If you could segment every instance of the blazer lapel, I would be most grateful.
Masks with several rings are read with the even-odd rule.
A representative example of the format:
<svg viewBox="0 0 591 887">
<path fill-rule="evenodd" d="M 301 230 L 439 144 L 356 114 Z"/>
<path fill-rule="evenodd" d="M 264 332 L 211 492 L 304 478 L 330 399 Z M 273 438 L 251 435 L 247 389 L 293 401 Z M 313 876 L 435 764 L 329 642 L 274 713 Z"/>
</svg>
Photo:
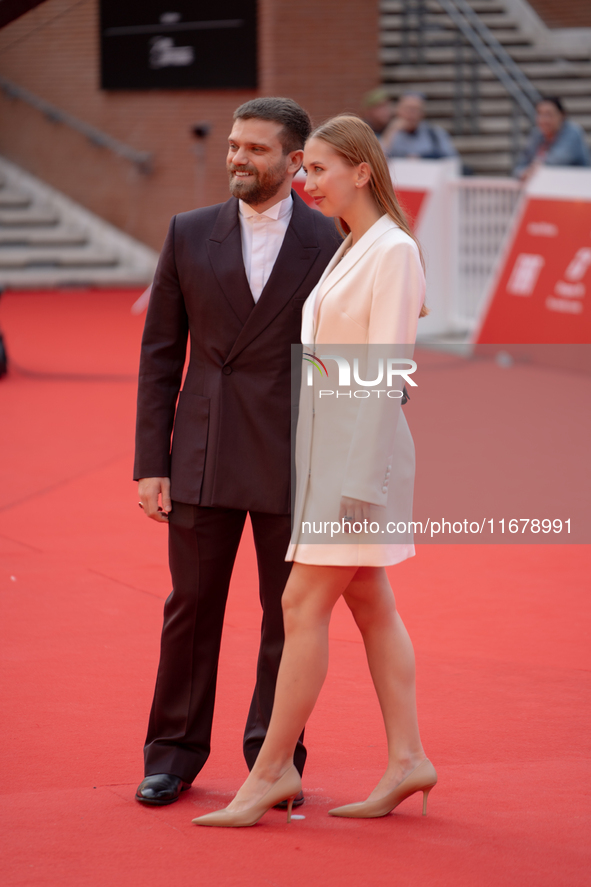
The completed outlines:
<svg viewBox="0 0 591 887">
<path fill-rule="evenodd" d="M 316 211 L 308 208 L 298 195 L 291 191 L 294 202 L 292 216 L 275 264 L 261 295 L 237 339 L 227 360 L 232 360 L 258 336 L 275 318 L 290 300 L 310 270 L 320 252 L 313 215 Z"/>
<path fill-rule="evenodd" d="M 319 283 L 314 306 L 314 330 L 316 327 L 316 319 L 322 302 L 328 293 L 343 277 L 360 260 L 379 237 L 392 227 L 397 227 L 394 221 L 389 216 L 384 215 L 370 228 L 339 262 L 339 258 L 345 250 L 350 242 L 350 235 L 344 242 L 331 261 Z"/>
<path fill-rule="evenodd" d="M 347 248 L 351 239 L 349 235 L 342 243 L 326 267 L 316 286 L 305 303 L 303 309 L 302 318 L 301 341 L 305 344 L 312 345 L 315 340 L 315 320 L 317 312 L 317 304 L 319 304 L 322 298 L 321 291 L 324 281 L 339 262 L 343 253 Z"/>
<path fill-rule="evenodd" d="M 238 200 L 232 196 L 221 208 L 207 244 L 208 254 L 216 277 L 229 303 L 242 324 L 246 323 L 255 305 L 245 272 L 243 258 L 240 225 L 238 217 Z"/>
</svg>

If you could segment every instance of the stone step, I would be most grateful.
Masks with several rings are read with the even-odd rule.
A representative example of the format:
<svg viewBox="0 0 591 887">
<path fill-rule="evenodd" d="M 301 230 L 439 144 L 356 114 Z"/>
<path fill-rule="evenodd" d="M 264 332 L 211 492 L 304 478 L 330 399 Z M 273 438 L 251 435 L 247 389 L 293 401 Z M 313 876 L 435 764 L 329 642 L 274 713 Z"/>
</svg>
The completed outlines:
<svg viewBox="0 0 591 887">
<path fill-rule="evenodd" d="M 512 135 L 512 125 L 510 120 L 495 117 L 484 119 L 479 116 L 478 123 L 478 131 L 474 134 L 482 137 L 508 135 Z M 428 122 L 432 124 L 440 126 L 448 132 L 454 141 L 457 134 L 453 131 L 453 122 L 448 119 L 428 117 Z M 530 124 L 522 119 L 521 131 L 523 135 L 527 136 L 530 131 Z M 462 136 L 467 133 L 458 133 Z"/>
<path fill-rule="evenodd" d="M 509 114 L 505 116 L 498 116 L 496 115 L 488 117 L 479 114 L 479 127 L 478 132 L 483 135 L 490 134 L 496 134 L 511 133 L 513 124 Z M 568 116 L 572 122 L 576 123 L 586 131 L 591 133 L 591 114 L 573 114 Z M 451 132 L 452 128 L 450 120 L 451 114 L 445 117 L 436 117 L 432 114 L 427 117 L 429 123 L 441 126 L 445 129 Z M 520 118 L 522 132 L 529 134 L 531 126 L 524 118 Z"/>
<path fill-rule="evenodd" d="M 393 78 L 393 69 L 386 65 L 382 70 L 384 85 L 392 97 L 396 98 L 405 92 L 415 90 L 424 94 L 428 98 L 453 98 L 455 91 L 455 85 L 452 81 L 430 82 L 424 82 L 410 77 L 405 83 L 397 83 Z M 581 96 L 586 98 L 589 94 L 589 82 L 573 80 L 562 82 L 560 86 L 560 97 Z M 479 85 L 479 96 L 489 98 L 501 98 L 507 96 L 506 90 L 500 82 L 495 80 L 487 80 Z M 552 81 L 539 79 L 534 81 L 534 85 L 542 95 L 547 94 L 551 95 L 555 94 L 556 83 Z"/>
<path fill-rule="evenodd" d="M 590 92 L 590 85 L 588 80 L 566 80 L 559 83 L 560 88 L 559 93 L 561 98 L 572 96 L 589 96 Z M 543 78 L 531 78 L 532 83 L 542 95 L 556 95 L 556 81 Z"/>
<path fill-rule="evenodd" d="M 565 97 L 563 104 L 568 114 L 585 113 L 591 113 L 591 88 L 589 93 L 585 95 Z"/>
<path fill-rule="evenodd" d="M 500 0 L 470 0 L 470 5 L 474 11 L 480 14 L 484 14 L 493 12 L 502 13 L 506 12 L 505 4 Z M 404 0 L 381 0 L 380 5 L 380 11 L 384 13 L 402 14 L 405 8 Z M 424 6 L 428 11 L 435 12 L 439 12 L 442 8 L 436 0 L 425 0 Z"/>
<path fill-rule="evenodd" d="M 418 64 L 414 65 L 405 65 L 401 64 L 389 69 L 391 82 L 397 81 L 406 83 L 411 80 L 415 82 L 426 82 L 453 81 L 455 78 L 455 67 L 451 65 L 422 65 Z M 477 74 L 480 80 L 492 80 L 496 78 L 493 72 L 486 65 L 480 64 L 476 66 Z"/>
<path fill-rule="evenodd" d="M 479 107 L 480 116 L 485 119 L 492 118 L 506 119 L 511 115 L 512 106 L 510 98 L 480 98 Z M 440 119 L 448 121 L 453 117 L 454 111 L 454 103 L 452 99 L 430 99 L 427 106 L 427 117 L 430 119 L 438 118 L 438 123 Z"/>
<path fill-rule="evenodd" d="M 103 267 L 114 266 L 118 264 L 118 257 L 115 252 L 91 246 L 85 246 L 77 248 L 69 248 L 51 249 L 39 247 L 31 247 L 26 250 L 3 246 L 0 249 L 0 272 L 7 270 L 41 268 L 68 268 Z"/>
<path fill-rule="evenodd" d="M 24 208 L 31 205 L 31 200 L 29 196 L 20 190 L 2 186 L 0 186 L 0 209 L 9 209 Z"/>
<path fill-rule="evenodd" d="M 381 37 L 381 44 L 385 46 L 399 46 L 403 45 L 416 46 L 418 42 L 416 33 L 405 34 L 398 30 L 382 30 Z M 504 30 L 494 33 L 497 39 L 509 52 L 509 46 L 521 45 L 526 46 L 531 45 L 531 41 L 518 30 Z M 452 45 L 451 41 L 455 39 L 455 32 L 451 29 L 442 29 L 435 31 L 426 31 L 423 36 L 425 46 Z"/>
<path fill-rule="evenodd" d="M 158 255 L 148 248 L 10 162 L 0 157 L 0 174 L 3 184 L 0 188 L 0 286 L 16 289 L 67 286 L 92 287 L 144 287 L 152 281 Z"/>
<path fill-rule="evenodd" d="M 422 82 L 410 79 L 405 83 L 397 83 L 389 78 L 391 69 L 385 67 L 383 71 L 383 82 L 392 98 L 396 98 L 406 92 L 415 90 L 423 94 L 428 102 L 432 99 L 454 99 L 456 87 L 452 81 L 430 82 Z M 483 98 L 507 98 L 507 93 L 501 83 L 495 80 L 479 84 L 479 95 Z"/>
<path fill-rule="evenodd" d="M 82 245 L 88 242 L 88 236 L 84 230 L 61 224 L 57 224 L 50 227 L 27 227 L 23 226 L 16 228 L 0 228 L 0 246 L 25 247 L 67 246 Z"/>
<path fill-rule="evenodd" d="M 519 26 L 515 19 L 503 11 L 502 13 L 482 13 L 479 17 L 481 22 L 485 25 L 494 33 L 500 30 L 516 30 Z M 406 27 L 410 30 L 418 27 L 418 19 L 415 15 L 410 20 L 401 14 L 386 13 L 380 16 L 380 26 L 381 30 L 400 29 Z M 455 30 L 455 24 L 442 8 L 437 14 L 433 9 L 423 16 L 422 25 L 424 29 L 434 29 Z"/>
<path fill-rule="evenodd" d="M 499 98 L 481 97 L 479 104 L 480 116 L 485 120 L 492 118 L 497 118 L 502 121 L 510 116 L 512 108 L 511 100 L 507 97 Z M 454 109 L 454 103 L 452 99 L 440 98 L 434 98 L 429 100 L 427 107 L 427 115 L 429 119 L 434 118 L 449 119 L 453 117 Z M 576 115 L 584 115 L 591 114 L 591 93 L 587 95 L 566 97 L 564 103 L 567 113 L 579 122 Z M 388 84 L 386 88 L 394 100 L 406 89 L 397 84 L 393 89 Z"/>
<path fill-rule="evenodd" d="M 561 58 L 557 57 L 555 52 L 544 48 L 540 48 L 533 45 L 518 45 L 506 47 L 508 54 L 518 63 L 527 62 L 560 64 L 574 62 L 581 62 L 585 63 L 589 61 L 589 55 L 578 50 L 561 50 Z M 424 49 L 424 63 L 433 64 L 439 64 L 454 63 L 456 55 L 456 47 L 451 46 L 429 46 Z M 403 65 L 405 62 L 403 49 L 399 47 L 392 47 L 384 46 L 380 51 L 380 60 Z"/>
<path fill-rule="evenodd" d="M 579 63 L 575 65 L 524 64 L 519 67 L 532 83 L 541 80 L 548 82 L 550 78 L 556 81 L 556 89 L 561 90 L 563 84 L 569 85 L 567 81 L 572 80 L 585 79 L 587 87 L 591 74 L 591 63 Z M 414 65 L 400 64 L 390 68 L 391 73 L 390 78 L 393 82 L 397 81 L 406 82 L 410 80 L 425 82 L 434 81 L 455 80 L 457 68 L 453 65 L 431 64 L 418 64 Z M 475 72 L 480 82 L 496 80 L 496 75 L 485 63 L 479 63 L 474 66 L 470 63 L 463 66 L 464 73 Z"/>
<path fill-rule="evenodd" d="M 525 62 L 520 65 L 521 69 L 528 78 L 532 80 L 551 77 L 558 80 L 563 80 L 567 78 L 574 78 L 579 79 L 584 78 L 588 81 L 591 76 L 591 62 L 576 62 L 564 60 L 558 60 L 553 64 L 542 62 Z"/>
<path fill-rule="evenodd" d="M 48 226 L 55 225 L 59 220 L 59 215 L 57 211 L 50 207 L 37 206 L 29 208 L 6 209 L 0 208 L 0 228 L 11 226 L 23 227 L 28 226 Z"/>
<path fill-rule="evenodd" d="M 513 167 L 512 155 L 508 152 L 497 152 L 486 155 L 468 153 L 462 154 L 462 160 L 464 164 L 480 174 L 485 170 L 491 174 L 497 175 L 510 173 Z"/>
<path fill-rule="evenodd" d="M 457 135 L 453 136 L 453 142 L 459 152 L 463 157 L 472 152 L 480 154 L 492 152 L 503 151 L 511 152 L 512 142 L 510 135 L 496 134 L 479 134 L 477 135 Z"/>
</svg>

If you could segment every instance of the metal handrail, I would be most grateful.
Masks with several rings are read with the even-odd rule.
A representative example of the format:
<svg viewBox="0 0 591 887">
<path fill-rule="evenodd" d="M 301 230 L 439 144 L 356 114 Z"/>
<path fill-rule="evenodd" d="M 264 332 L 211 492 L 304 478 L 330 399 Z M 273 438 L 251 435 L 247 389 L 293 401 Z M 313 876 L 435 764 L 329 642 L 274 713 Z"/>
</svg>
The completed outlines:
<svg viewBox="0 0 591 887">
<path fill-rule="evenodd" d="M 535 105 L 541 96 L 495 37 L 465 0 L 436 0 L 485 63 L 495 75 L 531 122 L 535 122 Z"/>
<path fill-rule="evenodd" d="M 131 147 L 93 126 L 56 107 L 50 103 L 0 75 L 0 87 L 8 97 L 19 99 L 42 113 L 53 122 L 63 124 L 84 136 L 95 146 L 104 148 L 134 164 L 142 173 L 147 174 L 152 171 L 153 153 L 145 151 L 140 151 Z"/>
<path fill-rule="evenodd" d="M 534 106 L 540 101 L 541 95 L 504 47 L 466 0 L 454 0 L 455 4 L 470 22 L 476 31 L 489 46 L 491 50 L 506 71 L 510 73 L 518 83 L 523 91 L 528 97 Z"/>
</svg>

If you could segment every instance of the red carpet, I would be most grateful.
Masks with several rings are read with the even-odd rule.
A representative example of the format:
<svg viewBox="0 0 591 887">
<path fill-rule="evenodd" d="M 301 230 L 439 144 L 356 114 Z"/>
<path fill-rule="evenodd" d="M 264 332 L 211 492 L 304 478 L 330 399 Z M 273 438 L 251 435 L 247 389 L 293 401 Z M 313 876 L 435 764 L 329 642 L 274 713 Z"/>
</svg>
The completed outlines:
<svg viewBox="0 0 591 887">
<path fill-rule="evenodd" d="M 415 558 L 390 571 L 399 606 L 416 645 L 423 742 L 440 775 L 423 819 L 418 795 L 381 821 L 334 820 L 325 815 L 331 806 L 363 798 L 378 779 L 384 763 L 384 737 L 360 641 L 346 610 L 339 607 L 333 620 L 330 676 L 308 729 L 305 818 L 287 826 L 281 813 L 272 810 L 256 828 L 235 831 L 197 830 L 190 818 L 227 802 L 245 774 L 240 739 L 252 688 L 260 616 L 251 539 L 245 537 L 232 587 L 223 646 L 212 758 L 190 791 L 171 807 L 146 810 L 132 799 L 142 772 L 141 750 L 157 660 L 162 604 L 169 591 L 164 528 L 146 521 L 139 512 L 131 471 L 136 366 L 143 319 L 129 313 L 136 293 L 7 294 L 0 305 L 0 321 L 14 369 L 0 384 L 0 571 L 2 691 L 2 883 L 8 885 L 239 887 L 500 887 L 575 887 L 590 884 L 589 546 L 579 545 L 420 545 Z M 532 379 L 564 421 L 574 409 L 578 418 L 561 436 L 552 410 L 546 436 L 532 452 L 532 461 L 563 447 L 560 471 L 588 479 L 590 377 L 539 368 L 512 368 L 511 392 L 524 392 Z M 454 476 L 470 454 L 454 447 L 466 428 L 441 420 L 427 394 L 413 397 L 409 419 L 427 477 L 431 444 Z M 442 374 L 440 358 L 425 358 L 425 390 Z M 482 384 L 493 386 L 500 370 L 491 362 L 477 368 Z M 454 365 L 447 377 L 462 391 L 468 368 Z M 419 497 L 428 496 L 418 471 Z"/>
</svg>

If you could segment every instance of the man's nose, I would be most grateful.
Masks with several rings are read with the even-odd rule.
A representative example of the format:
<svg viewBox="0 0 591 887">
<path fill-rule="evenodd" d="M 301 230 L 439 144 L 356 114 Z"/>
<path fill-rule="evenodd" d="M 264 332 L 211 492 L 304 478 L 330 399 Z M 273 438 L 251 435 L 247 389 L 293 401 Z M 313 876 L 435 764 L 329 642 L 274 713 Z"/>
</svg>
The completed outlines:
<svg viewBox="0 0 591 887">
<path fill-rule="evenodd" d="M 242 148 L 239 148 L 232 157 L 232 161 L 234 165 L 245 165 L 248 161 L 246 153 Z"/>
</svg>

